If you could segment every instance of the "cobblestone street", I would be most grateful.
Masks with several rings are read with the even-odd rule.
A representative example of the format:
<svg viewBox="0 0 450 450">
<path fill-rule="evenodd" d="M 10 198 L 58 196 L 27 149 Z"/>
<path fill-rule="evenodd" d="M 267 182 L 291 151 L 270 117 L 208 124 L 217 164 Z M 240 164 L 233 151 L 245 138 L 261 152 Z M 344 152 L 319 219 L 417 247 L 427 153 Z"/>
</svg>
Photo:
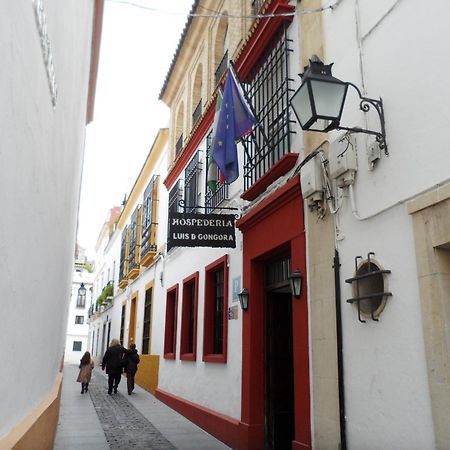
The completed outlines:
<svg viewBox="0 0 450 450">
<path fill-rule="evenodd" d="M 64 370 L 64 378 L 60 413 L 55 444 L 55 450 L 89 449 L 93 450 L 113 449 L 117 450 L 146 449 L 170 450 L 174 449 L 191 450 L 226 450 L 226 446 L 159 401 L 150 394 L 137 385 L 132 396 L 124 395 L 120 391 L 126 392 L 126 381 L 122 380 L 117 394 L 107 395 L 107 379 L 100 370 L 94 370 L 88 393 L 80 395 L 80 384 L 75 381 L 79 369 L 73 365 L 67 365 Z"/>
</svg>

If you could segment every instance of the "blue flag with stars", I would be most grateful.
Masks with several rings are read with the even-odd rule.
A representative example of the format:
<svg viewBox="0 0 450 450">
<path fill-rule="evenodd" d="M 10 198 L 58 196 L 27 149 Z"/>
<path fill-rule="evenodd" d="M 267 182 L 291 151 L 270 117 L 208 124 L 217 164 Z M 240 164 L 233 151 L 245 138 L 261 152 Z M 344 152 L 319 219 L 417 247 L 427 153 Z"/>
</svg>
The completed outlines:
<svg viewBox="0 0 450 450">
<path fill-rule="evenodd" d="M 256 121 L 250 107 L 246 101 L 240 86 L 237 81 L 232 69 L 233 68 L 229 68 L 225 84 L 222 102 L 217 125 L 217 130 L 214 140 L 213 157 L 225 181 L 229 184 L 235 181 L 239 175 L 239 168 L 236 142 L 244 136 L 252 131 Z"/>
</svg>

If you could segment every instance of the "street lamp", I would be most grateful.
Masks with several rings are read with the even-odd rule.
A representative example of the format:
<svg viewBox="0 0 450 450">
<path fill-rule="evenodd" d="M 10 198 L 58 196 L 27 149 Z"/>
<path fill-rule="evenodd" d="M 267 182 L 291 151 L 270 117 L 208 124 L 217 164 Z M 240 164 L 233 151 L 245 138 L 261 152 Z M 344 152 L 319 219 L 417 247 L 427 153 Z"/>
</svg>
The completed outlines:
<svg viewBox="0 0 450 450">
<path fill-rule="evenodd" d="M 361 92 L 357 86 L 352 83 L 342 81 L 332 76 L 331 68 L 333 64 L 326 65 L 314 54 L 310 60 L 309 66 L 305 67 L 305 72 L 301 75 L 302 81 L 301 85 L 291 98 L 290 103 L 300 125 L 303 130 L 311 131 L 326 132 L 333 130 L 343 130 L 374 135 L 380 147 L 388 155 L 386 139 L 383 104 L 381 98 L 378 100 L 362 96 Z M 353 87 L 358 93 L 360 100 L 360 109 L 364 112 L 368 112 L 371 107 L 375 108 L 380 120 L 380 132 L 354 127 L 348 128 L 340 125 L 341 117 L 345 103 L 347 92 L 349 86 Z"/>
<path fill-rule="evenodd" d="M 86 289 L 83 282 L 82 282 L 78 290 L 78 295 L 81 299 L 82 298 L 86 296 Z"/>
<path fill-rule="evenodd" d="M 293 271 L 289 277 L 290 284 L 291 290 L 292 295 L 296 298 L 300 298 L 301 294 L 303 277 L 302 273 L 297 269 L 297 270 Z"/>
<path fill-rule="evenodd" d="M 249 296 L 249 292 L 247 288 L 244 288 L 238 295 L 240 304 L 243 311 L 247 310 L 248 306 Z"/>
</svg>

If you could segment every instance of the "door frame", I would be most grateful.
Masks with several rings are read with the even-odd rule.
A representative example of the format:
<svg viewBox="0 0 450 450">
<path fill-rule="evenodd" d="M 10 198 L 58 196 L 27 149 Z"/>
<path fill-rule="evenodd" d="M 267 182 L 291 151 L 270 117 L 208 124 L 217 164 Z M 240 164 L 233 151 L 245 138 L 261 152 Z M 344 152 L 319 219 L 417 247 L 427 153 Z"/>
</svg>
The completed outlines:
<svg viewBox="0 0 450 450">
<path fill-rule="evenodd" d="M 289 250 L 291 255 L 291 270 L 299 269 L 303 275 L 303 284 L 301 298 L 292 300 L 293 332 L 295 439 L 292 444 L 292 450 L 311 448 L 310 398 L 307 289 L 306 282 L 306 245 L 303 202 L 301 195 L 300 180 L 298 176 L 290 180 L 271 195 L 265 199 L 237 222 L 237 226 L 243 232 L 243 286 L 249 290 L 249 307 L 243 314 L 242 360 L 241 423 L 240 421 L 242 447 L 251 450 L 264 448 L 265 384 L 263 348 L 265 336 L 264 317 L 264 262 L 278 252 Z"/>
</svg>

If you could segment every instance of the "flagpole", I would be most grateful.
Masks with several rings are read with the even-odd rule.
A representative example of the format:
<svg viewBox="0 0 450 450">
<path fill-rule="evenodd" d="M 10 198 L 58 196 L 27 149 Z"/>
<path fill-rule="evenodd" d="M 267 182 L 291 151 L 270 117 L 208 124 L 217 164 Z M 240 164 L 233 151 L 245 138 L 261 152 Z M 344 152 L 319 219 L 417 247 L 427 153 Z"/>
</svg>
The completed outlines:
<svg viewBox="0 0 450 450">
<path fill-rule="evenodd" d="M 260 130 L 259 130 L 263 138 L 263 139 L 269 150 L 273 147 L 269 144 L 269 140 L 264 130 L 264 128 L 260 121 L 258 116 L 252 105 L 250 100 L 247 95 L 247 94 L 242 86 L 241 80 L 240 80 L 235 67 L 234 63 L 231 59 L 229 62 L 230 66 L 233 71 L 236 80 L 239 84 L 241 88 L 241 90 L 250 109 L 253 115 L 257 121 L 256 123 L 260 126 Z M 249 157 L 247 150 L 246 152 L 248 157 Z"/>
</svg>

